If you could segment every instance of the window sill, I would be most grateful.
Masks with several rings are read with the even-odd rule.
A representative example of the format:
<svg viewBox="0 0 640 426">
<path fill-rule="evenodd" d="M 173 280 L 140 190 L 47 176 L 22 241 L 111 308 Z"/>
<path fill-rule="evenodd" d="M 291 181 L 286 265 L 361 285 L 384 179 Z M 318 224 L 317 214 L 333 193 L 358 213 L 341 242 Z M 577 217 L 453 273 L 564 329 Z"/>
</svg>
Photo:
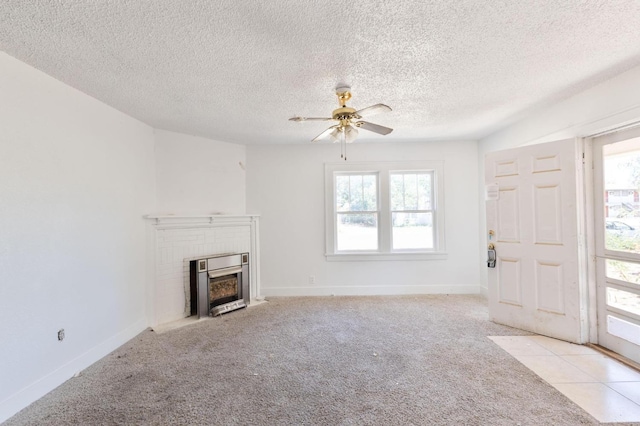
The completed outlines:
<svg viewBox="0 0 640 426">
<path fill-rule="evenodd" d="M 351 253 L 329 254 L 325 254 L 326 260 L 329 261 L 414 261 L 437 260 L 446 260 L 449 255 L 445 252 L 424 252 L 422 253 Z"/>
</svg>

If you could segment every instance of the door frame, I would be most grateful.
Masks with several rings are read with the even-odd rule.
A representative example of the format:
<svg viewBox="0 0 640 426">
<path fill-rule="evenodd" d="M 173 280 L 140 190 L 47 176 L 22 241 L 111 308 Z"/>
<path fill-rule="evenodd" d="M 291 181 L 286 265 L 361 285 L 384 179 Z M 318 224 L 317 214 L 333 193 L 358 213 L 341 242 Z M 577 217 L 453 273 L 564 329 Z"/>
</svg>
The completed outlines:
<svg viewBox="0 0 640 426">
<path fill-rule="evenodd" d="M 609 143 L 615 143 L 615 133 L 627 133 L 619 140 L 622 141 L 640 136 L 640 120 L 630 124 L 592 135 L 583 138 L 585 145 L 586 160 L 585 171 L 585 184 L 584 188 L 586 203 L 585 215 L 587 224 L 588 263 L 589 289 L 589 293 L 594 296 L 589 298 L 590 313 L 589 318 L 589 343 L 600 344 L 598 324 L 598 317 L 599 313 L 598 304 L 598 263 L 596 245 L 597 236 L 596 209 L 601 206 L 596 205 L 595 164 L 595 142 L 599 137 L 606 136 L 611 136 L 614 140 Z M 602 346 L 606 348 L 613 351 L 613 349 Z"/>
<path fill-rule="evenodd" d="M 596 294 L 596 281 L 591 279 L 591 272 L 595 278 L 595 256 L 593 256 L 593 271 L 591 271 L 592 258 L 591 254 L 595 243 L 593 221 L 593 213 L 589 217 L 589 212 L 594 210 L 588 206 L 593 204 L 593 185 L 588 185 L 593 174 L 593 170 L 586 165 L 593 163 L 587 162 L 587 158 L 592 156 L 592 150 L 587 149 L 586 138 L 575 137 L 576 155 L 583 158 L 576 158 L 576 199 L 577 225 L 578 229 L 577 238 L 578 251 L 577 255 L 578 267 L 578 279 L 580 303 L 580 333 L 581 343 L 592 343 L 592 336 L 593 324 L 597 325 L 597 318 L 592 315 L 596 312 L 596 299 L 590 296 Z M 591 188 L 591 196 L 587 192 L 587 188 Z M 597 338 L 597 328 L 595 334 Z"/>
<path fill-rule="evenodd" d="M 582 156 L 582 164 L 576 164 L 576 189 L 578 236 L 578 267 L 581 311 L 580 318 L 580 329 L 581 343 L 587 343 L 598 344 L 597 274 L 596 269 L 596 231 L 595 214 L 594 167 L 593 142 L 594 138 L 640 126 L 640 119 L 617 126 L 611 126 L 605 129 L 601 128 L 597 131 L 592 130 L 588 133 L 575 137 L 577 154 Z M 547 138 L 524 144 L 519 146 L 535 145 L 562 139 Z M 483 254 L 487 243 L 485 229 L 485 235 L 482 240 Z"/>
<path fill-rule="evenodd" d="M 576 205 L 571 210 L 574 217 L 570 232 L 575 235 L 576 240 L 568 240 L 564 242 L 565 246 L 573 252 L 571 257 L 575 270 L 573 278 L 575 286 L 571 292 L 571 300 L 574 305 L 573 310 L 567 318 L 573 325 L 571 342 L 582 344 L 589 343 L 590 337 L 590 296 L 588 276 L 588 258 L 586 237 L 587 233 L 585 215 L 586 209 L 584 164 L 585 160 L 584 147 L 584 139 L 579 137 L 570 137 L 562 139 L 547 140 L 485 153 L 483 161 L 484 169 L 482 184 L 489 185 L 487 170 L 487 162 L 490 155 L 504 153 L 510 151 L 519 152 L 523 149 L 547 144 L 562 143 L 567 148 L 571 146 L 572 177 L 566 188 L 571 188 L 572 201 Z M 485 235 L 482 241 L 485 245 L 483 250 L 486 256 L 486 245 L 494 242 L 489 234 L 489 213 L 488 196 L 490 189 L 487 185 L 485 199 Z M 491 298 L 491 291 L 496 290 L 491 287 L 492 278 L 488 271 L 487 276 L 487 299 Z M 534 332 L 541 327 L 536 326 L 526 327 L 527 320 L 519 326 Z M 507 314 L 506 318 L 512 317 L 517 313 Z M 570 161 L 565 152 L 566 161 Z M 540 323 L 547 323 L 543 318 Z M 554 333 L 549 331 L 551 337 Z M 532 318 L 534 322 L 539 320 Z"/>
<path fill-rule="evenodd" d="M 581 269 L 586 274 L 587 284 L 586 294 L 585 295 L 588 308 L 588 343 L 598 344 L 598 332 L 597 285 L 595 244 L 595 210 L 594 169 L 593 140 L 597 135 L 582 137 L 584 158 L 583 165 L 583 174 L 582 191 L 584 195 L 584 203 L 581 216 L 584 218 L 585 230 L 585 236 L 584 240 L 585 244 L 586 252 L 583 257 L 585 264 Z"/>
<path fill-rule="evenodd" d="M 587 308 L 586 343 L 597 343 L 597 299 L 590 295 L 596 295 L 595 232 L 593 176 L 593 138 L 633 127 L 640 126 L 640 103 L 622 109 L 612 110 L 605 108 L 601 111 L 586 117 L 580 116 L 562 126 L 554 120 L 549 126 L 542 126 L 549 133 L 530 133 L 524 132 L 524 139 L 518 146 L 506 143 L 481 151 L 485 154 L 495 151 L 523 146 L 531 145 L 574 137 L 581 138 L 584 156 L 582 187 L 577 188 L 579 194 L 583 195 L 578 211 L 579 219 L 584 225 L 583 243 L 584 247 L 580 266 L 586 278 L 586 284 L 582 289 L 581 300 Z M 487 238 L 486 219 L 483 214 L 480 221 L 481 237 L 479 247 L 481 264 L 485 266 L 486 256 Z M 484 180 L 484 155 L 479 162 L 481 166 L 480 181 L 481 206 L 484 210 L 485 204 L 484 193 L 485 189 Z M 484 278 L 480 291 L 486 298 L 488 289 L 487 275 L 483 274 Z"/>
</svg>

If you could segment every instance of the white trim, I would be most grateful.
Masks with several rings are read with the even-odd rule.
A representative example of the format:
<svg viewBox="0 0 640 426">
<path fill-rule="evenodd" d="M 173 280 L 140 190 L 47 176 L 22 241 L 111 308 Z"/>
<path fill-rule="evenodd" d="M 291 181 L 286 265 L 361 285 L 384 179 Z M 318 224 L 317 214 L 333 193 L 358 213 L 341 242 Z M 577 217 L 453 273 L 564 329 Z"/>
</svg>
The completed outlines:
<svg viewBox="0 0 640 426">
<path fill-rule="evenodd" d="M 147 263 L 146 268 L 146 299 L 145 303 L 147 324 L 152 327 L 158 324 L 156 302 L 156 293 L 157 271 L 156 264 L 157 260 L 156 256 L 157 250 L 157 233 L 155 227 L 147 220 L 146 227 L 146 236 L 147 242 L 146 259 Z"/>
<path fill-rule="evenodd" d="M 414 261 L 437 260 L 446 260 L 448 257 L 448 253 L 444 252 L 430 252 L 426 253 L 422 252 L 416 253 L 406 253 L 396 252 L 384 253 L 376 252 L 374 253 L 344 253 L 332 254 L 326 253 L 325 256 L 327 261 Z"/>
<path fill-rule="evenodd" d="M 178 228 L 187 228 L 201 226 L 226 226 L 243 225 L 260 217 L 259 215 L 145 215 L 144 218 L 148 220 L 159 229 Z"/>
<path fill-rule="evenodd" d="M 583 253 L 586 257 L 583 264 L 578 267 L 582 268 L 586 267 L 587 294 L 582 296 L 587 299 L 588 307 L 588 342 L 598 344 L 597 313 L 597 293 L 595 245 L 595 215 L 593 158 L 593 138 L 584 138 L 584 158 L 583 162 L 584 178 L 584 185 L 583 189 L 585 201 L 583 207 L 584 211 L 580 213 L 584 216 L 585 224 L 585 229 L 586 253 Z M 581 272 L 585 274 L 584 268 Z"/>
<path fill-rule="evenodd" d="M 260 242 L 259 233 L 260 235 L 259 226 L 259 216 L 252 216 L 251 227 L 251 253 L 256 254 L 250 260 L 250 292 L 251 298 L 261 302 L 264 298 L 261 293 L 260 264 Z"/>
<path fill-rule="evenodd" d="M 259 216 L 250 214 L 248 215 L 233 215 L 211 214 L 201 214 L 183 215 L 167 214 L 163 215 L 159 214 L 151 214 L 143 216 L 146 219 L 167 220 L 180 220 L 200 218 L 226 219 L 231 218 L 249 218 Z"/>
<path fill-rule="evenodd" d="M 590 341 L 589 327 L 590 325 L 590 302 L 589 297 L 588 246 L 586 208 L 587 204 L 587 196 L 583 188 L 585 188 L 585 166 L 584 162 L 585 154 L 585 142 L 583 138 L 574 138 L 575 149 L 576 189 L 576 201 L 577 247 L 578 278 L 579 292 L 579 319 L 580 323 L 579 330 L 580 335 L 579 338 L 581 343 L 586 343 Z"/>
<path fill-rule="evenodd" d="M 146 320 L 142 319 L 102 342 L 43 377 L 28 385 L 24 388 L 0 402 L 0 424 L 8 419 L 27 406 L 40 398 L 74 376 L 74 375 L 90 366 L 130 340 L 147 328 Z"/>
<path fill-rule="evenodd" d="M 444 160 L 435 161 L 413 161 L 371 162 L 325 163 L 325 256 L 328 261 L 396 260 L 423 260 L 446 259 L 445 237 L 444 186 Z M 434 249 L 424 250 L 393 250 L 391 246 L 391 239 L 390 218 L 391 212 L 389 202 L 389 176 L 391 172 L 417 172 L 426 170 L 433 172 L 433 201 L 432 205 L 434 230 Z M 336 239 L 334 190 L 336 173 L 376 173 L 378 177 L 378 201 L 379 205 L 378 232 L 379 249 L 374 251 L 340 252 L 336 251 Z"/>
<path fill-rule="evenodd" d="M 397 286 L 389 285 L 387 286 L 334 286 L 312 287 L 263 287 L 263 292 L 266 297 L 289 297 L 312 296 L 357 296 L 380 295 L 401 295 L 424 294 L 480 294 L 481 290 L 479 286 L 465 285 L 440 285 L 436 286 L 422 285 L 399 285 Z"/>
</svg>

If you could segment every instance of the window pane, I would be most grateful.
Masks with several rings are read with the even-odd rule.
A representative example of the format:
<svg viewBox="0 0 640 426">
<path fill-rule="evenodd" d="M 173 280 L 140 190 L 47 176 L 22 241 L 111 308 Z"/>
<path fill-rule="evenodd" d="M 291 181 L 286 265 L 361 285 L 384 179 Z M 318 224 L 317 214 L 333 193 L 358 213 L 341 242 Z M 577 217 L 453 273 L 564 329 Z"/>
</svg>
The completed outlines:
<svg viewBox="0 0 640 426">
<path fill-rule="evenodd" d="M 377 213 L 363 214 L 345 214 L 339 213 L 337 216 L 337 250 L 378 250 L 378 238 Z"/>
<path fill-rule="evenodd" d="M 419 174 L 417 183 L 418 185 L 418 210 L 432 210 L 431 195 L 431 174 Z"/>
<path fill-rule="evenodd" d="M 364 206 L 364 210 L 369 211 L 378 211 L 377 202 L 377 182 L 376 175 L 363 175 L 363 186 Z"/>
<path fill-rule="evenodd" d="M 343 176 L 336 176 L 336 207 L 337 211 L 349 211 L 349 176 Z"/>
<path fill-rule="evenodd" d="M 377 175 L 371 174 L 366 175 L 340 175 L 336 176 L 336 211 L 340 212 L 359 211 L 378 211 L 377 198 Z"/>
<path fill-rule="evenodd" d="M 404 196 L 404 180 L 402 174 L 391 174 L 390 179 L 391 206 L 391 210 L 403 210 L 404 200 L 403 202 Z"/>
<path fill-rule="evenodd" d="M 411 213 L 393 212 L 392 217 L 393 224 L 392 227 L 393 249 L 397 250 L 402 249 L 431 249 L 434 247 L 433 236 L 433 220 L 432 213 Z"/>
<path fill-rule="evenodd" d="M 417 176 L 414 174 L 404 174 L 404 208 L 401 210 L 417 210 L 417 201 L 418 196 L 417 185 Z"/>
<path fill-rule="evenodd" d="M 606 291 L 607 295 L 607 304 L 613 307 L 639 315 L 640 315 L 640 296 L 626 291 L 620 290 L 615 288 L 607 287 Z"/>
<path fill-rule="evenodd" d="M 422 210 L 432 210 L 431 175 L 430 173 L 396 173 L 390 175 L 390 185 L 391 207 L 391 211 Z"/>
<path fill-rule="evenodd" d="M 363 189 L 363 177 L 360 175 L 349 175 L 350 181 L 350 211 L 360 211 L 364 210 Z"/>
<path fill-rule="evenodd" d="M 636 284 L 640 284 L 640 263 L 636 263 L 607 259 L 606 262 L 606 276 L 618 280 Z"/>
<path fill-rule="evenodd" d="M 604 188 L 605 247 L 610 250 L 635 253 L 640 253 L 640 205 L 638 189 L 640 185 L 640 138 L 636 138 L 603 146 Z"/>
<path fill-rule="evenodd" d="M 629 341 L 637 345 L 640 345 L 640 326 L 634 323 L 627 321 L 621 319 L 611 315 L 607 315 L 607 331 L 611 334 Z"/>
</svg>

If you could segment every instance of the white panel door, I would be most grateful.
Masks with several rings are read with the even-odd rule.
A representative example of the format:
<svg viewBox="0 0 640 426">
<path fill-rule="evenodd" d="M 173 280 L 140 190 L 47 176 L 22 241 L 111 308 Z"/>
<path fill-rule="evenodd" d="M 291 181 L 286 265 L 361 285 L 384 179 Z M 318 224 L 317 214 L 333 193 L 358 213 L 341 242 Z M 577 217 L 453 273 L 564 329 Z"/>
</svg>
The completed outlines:
<svg viewBox="0 0 640 426">
<path fill-rule="evenodd" d="M 598 336 L 598 344 L 614 351 L 640 364 L 640 163 L 640 129 L 638 127 L 594 138 L 593 144 L 594 162 L 594 188 L 596 240 L 595 248 L 596 258 Z"/>
<path fill-rule="evenodd" d="M 513 149 L 487 154 L 485 161 L 485 185 L 497 185 L 497 199 L 488 199 L 486 203 L 488 237 L 486 242 L 495 245 L 497 259 L 495 268 L 488 269 L 489 314 L 493 321 L 532 332 L 576 343 L 584 343 L 586 336 L 583 329 L 587 310 L 582 309 L 578 255 L 577 184 L 577 166 L 582 160 L 577 157 L 577 140 L 566 140 Z"/>
</svg>

